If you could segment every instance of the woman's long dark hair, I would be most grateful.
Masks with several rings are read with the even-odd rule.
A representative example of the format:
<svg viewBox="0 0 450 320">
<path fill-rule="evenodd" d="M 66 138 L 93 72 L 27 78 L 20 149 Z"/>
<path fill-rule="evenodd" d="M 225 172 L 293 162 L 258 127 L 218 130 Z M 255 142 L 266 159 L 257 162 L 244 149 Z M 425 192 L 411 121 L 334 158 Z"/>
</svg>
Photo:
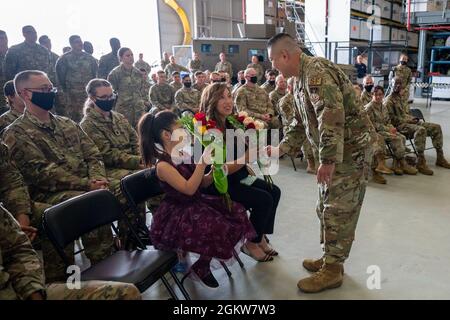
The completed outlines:
<svg viewBox="0 0 450 320">
<path fill-rule="evenodd" d="M 161 138 L 161 134 L 163 130 L 171 131 L 171 126 L 175 124 L 178 118 L 177 115 L 169 111 L 162 111 L 155 115 L 147 113 L 140 120 L 138 124 L 138 129 L 140 153 L 144 164 L 148 167 L 150 167 L 156 163 L 156 160 L 163 160 L 170 161 L 170 155 L 166 154 L 162 148 L 163 144 Z"/>
<path fill-rule="evenodd" d="M 227 124 L 222 121 L 218 113 L 217 109 L 217 105 L 220 99 L 222 99 L 225 90 L 229 90 L 226 83 L 215 83 L 206 87 L 203 92 L 201 99 L 200 106 L 200 110 L 206 114 L 209 119 L 216 121 L 218 127 L 222 129 L 226 129 Z"/>
</svg>

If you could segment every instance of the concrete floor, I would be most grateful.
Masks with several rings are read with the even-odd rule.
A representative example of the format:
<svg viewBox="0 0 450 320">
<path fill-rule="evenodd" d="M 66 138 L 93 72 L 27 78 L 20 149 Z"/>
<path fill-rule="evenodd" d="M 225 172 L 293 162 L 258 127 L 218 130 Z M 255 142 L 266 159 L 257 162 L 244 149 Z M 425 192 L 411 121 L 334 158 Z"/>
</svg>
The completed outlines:
<svg viewBox="0 0 450 320">
<path fill-rule="evenodd" d="M 449 232 L 450 220 L 450 170 L 436 168 L 434 164 L 436 157 L 434 149 L 426 152 L 430 167 L 435 171 L 435 176 L 389 176 L 387 186 L 369 184 L 357 231 L 357 235 L 350 257 L 345 266 L 344 283 L 342 287 L 317 294 L 309 295 L 299 292 L 296 285 L 299 279 L 308 276 L 308 272 L 301 267 L 301 260 L 320 256 L 318 220 L 315 213 L 316 191 L 315 177 L 305 173 L 305 164 L 298 164 L 301 168 L 298 172 L 294 171 L 290 161 L 282 160 L 280 173 L 273 178 L 281 188 L 283 193 L 279 208 L 275 234 L 271 237 L 273 245 L 281 253 L 274 261 L 266 263 L 257 263 L 241 253 L 241 257 L 245 264 L 245 271 L 236 264 L 231 267 L 233 275 L 230 280 L 222 269 L 214 272 L 221 286 L 217 289 L 210 289 L 187 279 L 186 286 L 193 299 L 239 300 L 244 299 L 274 299 L 278 300 L 309 299 L 450 299 L 450 236 Z M 413 106 L 421 108 L 427 121 L 441 124 L 444 132 L 444 147 L 450 161 L 450 101 L 434 101 L 431 111 L 424 108 L 424 101 L 420 100 Z M 378 266 L 381 273 L 381 289 L 369 290 L 366 284 L 370 276 L 367 272 L 368 266 Z M 158 283 L 143 294 L 145 299 L 167 299 L 166 290 Z M 427 139 L 427 146 L 431 146 L 431 141 Z"/>
</svg>

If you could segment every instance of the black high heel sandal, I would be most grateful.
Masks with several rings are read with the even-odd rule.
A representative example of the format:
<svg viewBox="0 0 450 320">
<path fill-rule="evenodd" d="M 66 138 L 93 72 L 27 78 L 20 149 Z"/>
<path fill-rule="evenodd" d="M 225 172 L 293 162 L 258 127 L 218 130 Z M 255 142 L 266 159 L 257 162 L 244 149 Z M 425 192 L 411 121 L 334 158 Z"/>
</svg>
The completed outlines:
<svg viewBox="0 0 450 320">
<path fill-rule="evenodd" d="M 266 262 L 273 261 L 273 256 L 270 255 L 266 253 L 266 254 L 262 259 L 258 259 L 252 255 L 246 246 L 245 245 L 241 247 L 241 252 L 245 254 L 255 260 L 259 262 Z"/>
</svg>

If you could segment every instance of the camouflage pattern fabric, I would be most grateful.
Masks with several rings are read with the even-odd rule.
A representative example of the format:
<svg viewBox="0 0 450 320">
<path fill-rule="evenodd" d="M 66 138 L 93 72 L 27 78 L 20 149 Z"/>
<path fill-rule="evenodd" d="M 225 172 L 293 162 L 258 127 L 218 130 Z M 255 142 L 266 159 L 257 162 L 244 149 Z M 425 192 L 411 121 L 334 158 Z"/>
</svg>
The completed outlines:
<svg viewBox="0 0 450 320">
<path fill-rule="evenodd" d="M 201 93 L 202 94 L 204 89 L 208 86 L 208 84 L 198 85 L 200 84 L 196 83 L 193 85 L 193 89 L 197 89 L 195 90 L 199 91 L 201 97 Z"/>
<path fill-rule="evenodd" d="M 102 56 L 98 64 L 98 78 L 100 78 L 107 79 L 107 78 L 111 71 L 115 68 L 120 65 L 119 59 L 117 53 L 113 52 L 110 53 Z"/>
<path fill-rule="evenodd" d="M 186 68 L 180 65 L 175 63 L 176 64 L 169 63 L 164 69 L 165 72 L 168 80 L 170 81 L 172 78 L 172 73 L 176 71 L 177 72 L 188 72 L 190 71 Z"/>
<path fill-rule="evenodd" d="M 150 101 L 155 109 L 159 111 L 168 110 L 174 110 L 174 98 L 175 92 L 172 86 L 168 84 L 156 84 L 151 87 L 149 95 Z"/>
<path fill-rule="evenodd" d="M 143 61 L 139 60 L 136 63 L 135 61 L 134 67 L 138 69 L 139 70 L 143 69 L 149 74 L 151 71 L 151 66 L 146 62 L 142 60 Z"/>
<path fill-rule="evenodd" d="M 192 59 L 189 62 L 188 67 L 189 71 L 193 74 L 195 74 L 195 72 L 203 70 L 203 65 L 201 60 L 200 59 L 196 60 Z"/>
<path fill-rule="evenodd" d="M 2 131 L 13 122 L 23 114 L 14 109 L 9 108 L 9 110 L 0 116 L 0 135 Z"/>
<path fill-rule="evenodd" d="M 276 89 L 276 84 L 272 85 L 267 81 L 260 87 L 265 90 L 267 94 L 269 94 Z"/>
<path fill-rule="evenodd" d="M 6 53 L 4 53 L 0 52 L 0 92 L 1 92 L 0 96 L 3 96 L 3 88 L 5 84 L 7 81 L 5 72 L 4 68 L 4 64 Z M 0 105 L 2 104 L 1 102 Z"/>
<path fill-rule="evenodd" d="M 93 281 L 86 282 L 81 282 L 81 289 L 71 290 L 67 288 L 66 284 L 58 283 L 47 285 L 47 300 L 141 300 L 142 298 L 138 289 L 132 284 L 115 282 Z"/>
<path fill-rule="evenodd" d="M 279 106 L 279 101 L 286 95 L 286 91 L 280 92 L 277 90 L 273 90 L 269 95 L 269 97 L 271 101 L 277 115 L 281 114 L 280 113 Z"/>
<path fill-rule="evenodd" d="M 265 71 L 263 66 L 259 63 L 256 64 L 252 63 L 247 66 L 247 69 L 252 68 L 256 71 L 258 80 L 258 84 L 262 84 L 265 76 Z"/>
<path fill-rule="evenodd" d="M 133 67 L 131 70 L 127 70 L 123 65 L 121 65 L 112 70 L 108 77 L 108 81 L 112 84 L 113 88 L 118 94 L 118 99 L 115 106 L 115 111 L 116 111 L 124 115 L 130 124 L 134 127 L 136 127 L 139 120 L 145 112 L 146 106 L 145 107 L 146 98 L 142 94 L 145 86 L 143 77 L 139 70 Z"/>
<path fill-rule="evenodd" d="M 170 60 L 168 58 L 167 60 L 163 59 L 160 62 L 160 66 L 162 70 L 165 70 L 166 66 L 170 64 Z"/>
<path fill-rule="evenodd" d="M 189 88 L 183 88 L 176 92 L 175 97 L 175 103 L 177 108 L 181 111 L 186 110 L 190 110 L 196 113 L 199 111 L 200 99 L 201 97 L 200 92 L 194 89 Z"/>
<path fill-rule="evenodd" d="M 23 43 L 10 47 L 6 54 L 4 61 L 4 72 L 6 77 L 6 81 L 14 79 L 15 75 L 21 71 L 30 70 L 39 70 L 51 75 L 52 68 L 51 65 L 51 58 L 49 50 L 37 43 L 31 44 L 24 42 Z"/>
<path fill-rule="evenodd" d="M 370 101 L 371 103 L 372 97 L 372 93 L 368 92 L 364 89 L 361 94 L 361 100 L 362 106 L 366 106 Z"/>
<path fill-rule="evenodd" d="M 410 94 L 410 87 L 412 80 L 412 74 L 411 69 L 407 66 L 406 66 L 399 64 L 393 68 L 393 71 L 395 76 L 401 78 L 403 90 L 401 94 L 402 100 L 402 101 L 404 105 L 408 105 L 408 102 Z"/>
<path fill-rule="evenodd" d="M 232 79 L 233 75 L 233 68 L 232 64 L 228 61 L 224 61 L 226 62 L 218 62 L 215 67 L 215 71 L 218 72 L 225 72 L 229 74 Z"/>
<path fill-rule="evenodd" d="M 181 89 L 183 88 L 183 84 L 180 82 L 176 82 L 172 81 L 170 84 L 173 88 L 175 93 Z"/>
</svg>

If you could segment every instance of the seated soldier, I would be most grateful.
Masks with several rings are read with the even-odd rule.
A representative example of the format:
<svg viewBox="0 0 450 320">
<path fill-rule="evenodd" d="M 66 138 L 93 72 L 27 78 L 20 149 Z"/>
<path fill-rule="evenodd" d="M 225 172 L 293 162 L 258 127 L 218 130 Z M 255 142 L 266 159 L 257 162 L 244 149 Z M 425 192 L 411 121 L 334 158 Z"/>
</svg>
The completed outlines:
<svg viewBox="0 0 450 320">
<path fill-rule="evenodd" d="M 276 87 L 276 81 L 277 73 L 273 70 L 267 70 L 265 74 L 266 78 L 266 82 L 260 87 L 265 90 L 267 94 L 270 94 Z"/>
<path fill-rule="evenodd" d="M 280 99 L 286 95 L 287 84 L 286 80 L 283 75 L 279 75 L 276 79 L 276 88 L 269 95 L 269 97 L 277 113 L 279 115 L 279 111 L 278 104 L 280 100 Z"/>
<path fill-rule="evenodd" d="M 157 71 L 157 83 L 151 87 L 149 94 L 150 100 L 152 107 L 150 113 L 155 114 L 160 111 L 167 110 L 173 111 L 172 112 L 176 110 L 174 103 L 174 99 L 175 91 L 173 87 L 166 83 L 166 75 L 164 71 Z"/>
<path fill-rule="evenodd" d="M 176 71 L 175 70 L 172 74 L 172 78 L 171 76 L 172 81 L 170 84 L 174 89 L 174 91 L 175 93 L 183 87 L 183 85 L 181 81 L 180 72 Z"/>
<path fill-rule="evenodd" d="M 193 87 L 195 89 L 200 92 L 200 96 L 202 94 L 204 89 L 206 88 L 208 84 L 206 82 L 206 77 L 205 73 L 201 71 L 197 71 L 195 74 L 195 83 Z"/>
<path fill-rule="evenodd" d="M 233 98 L 235 98 L 235 95 L 238 89 L 246 83 L 244 72 L 246 72 L 243 70 L 239 70 L 237 78 L 238 82 L 233 86 L 232 93 Z"/>
<path fill-rule="evenodd" d="M 200 92 L 192 88 L 192 82 L 190 77 L 188 73 L 182 73 L 182 78 L 183 88 L 178 91 L 175 95 L 175 102 L 176 106 L 180 112 L 185 112 L 183 111 L 189 110 L 195 113 L 199 112 L 200 97 Z"/>
<path fill-rule="evenodd" d="M 450 169 L 450 165 L 444 157 L 443 149 L 443 138 L 441 126 L 437 124 L 423 121 L 414 117 L 410 114 L 408 104 L 403 102 L 402 97 L 403 84 L 400 77 L 393 77 L 393 89 L 390 95 L 385 99 L 384 104 L 385 108 L 388 110 L 391 122 L 397 129 L 401 133 L 406 136 L 414 135 L 414 144 L 418 154 L 418 162 L 416 167 L 420 173 L 427 175 L 433 175 L 433 171 L 427 166 L 424 154 L 427 136 L 431 137 L 433 145 L 437 154 L 436 165 L 445 168 Z"/>
<path fill-rule="evenodd" d="M 365 106 L 365 110 L 368 115 L 378 134 L 381 135 L 385 142 L 389 144 L 394 154 L 394 161 L 393 170 L 397 175 L 401 175 L 404 173 L 412 175 L 417 174 L 417 170 L 414 168 L 408 165 L 405 159 L 405 146 L 406 138 L 401 134 L 397 130 L 391 123 L 388 112 L 383 104 L 384 90 L 382 86 L 376 86 L 373 92 L 373 97 L 371 102 Z M 384 163 L 384 153 L 378 161 Z"/>
<path fill-rule="evenodd" d="M 132 284 L 114 282 L 96 281 L 80 282 L 81 289 L 71 290 L 68 288 L 66 283 L 56 283 L 45 285 L 43 269 L 38 254 L 33 249 L 29 239 L 24 232 L 34 237 L 37 231 L 35 228 L 22 226 L 20 227 L 9 212 L 0 205 L 0 300 L 112 300 L 141 300 L 141 295 L 138 289 Z"/>
<path fill-rule="evenodd" d="M 18 119 L 5 130 L 3 137 L 10 150 L 11 158 L 19 169 L 29 189 L 30 195 L 33 201 L 54 205 L 89 191 L 108 188 L 109 184 L 106 174 L 102 156 L 93 142 L 77 124 L 68 118 L 57 116 L 49 112 L 53 107 L 56 91 L 45 73 L 38 71 L 24 71 L 15 76 L 14 83 L 16 92 L 24 101 L 26 108 L 23 116 Z M 83 244 L 87 255 L 93 264 L 103 259 L 111 253 L 113 241 L 111 230 L 108 226 L 83 236 Z M 63 277 L 65 273 L 64 265 L 49 242 L 42 240 L 42 249 L 46 263 L 45 268 L 56 268 L 45 273 L 50 281 Z"/>
<path fill-rule="evenodd" d="M 10 110 L 0 116 L 0 133 L 9 125 L 22 115 L 24 111 L 25 106 L 22 100 L 16 93 L 14 88 L 14 84 L 12 80 L 6 83 L 3 89 L 3 92 Z"/>
<path fill-rule="evenodd" d="M 373 76 L 368 75 L 364 77 L 363 82 L 363 90 L 361 94 L 361 99 L 363 107 L 372 101 L 372 91 L 374 87 L 374 81 L 372 77 Z"/>
<path fill-rule="evenodd" d="M 237 90 L 235 100 L 235 104 L 238 112 L 247 112 L 249 116 L 262 121 L 266 124 L 266 128 L 271 129 L 279 129 L 281 125 L 274 107 L 271 102 L 269 96 L 265 91 L 257 85 L 257 78 L 255 69 L 250 68 L 245 71 L 246 84 Z"/>
</svg>

